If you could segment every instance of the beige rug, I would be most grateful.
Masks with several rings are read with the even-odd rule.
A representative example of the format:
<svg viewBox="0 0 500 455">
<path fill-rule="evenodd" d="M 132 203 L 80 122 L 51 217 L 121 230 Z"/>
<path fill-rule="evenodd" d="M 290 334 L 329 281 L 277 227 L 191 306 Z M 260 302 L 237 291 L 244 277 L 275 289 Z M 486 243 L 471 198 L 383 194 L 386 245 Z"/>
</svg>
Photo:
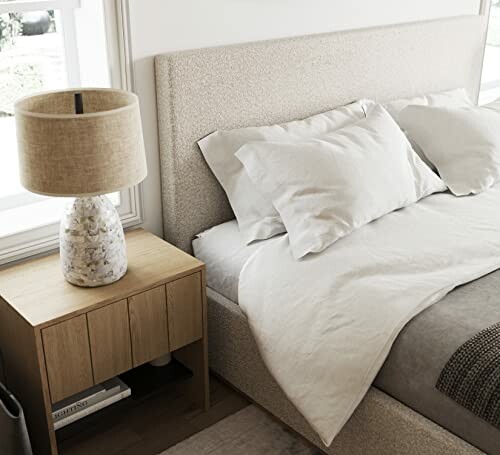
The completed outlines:
<svg viewBox="0 0 500 455">
<path fill-rule="evenodd" d="M 226 418 L 214 425 L 163 452 L 159 455 L 279 455 L 318 455 L 322 453 L 304 441 L 299 437 L 274 420 L 256 406 L 251 405 Z"/>
</svg>

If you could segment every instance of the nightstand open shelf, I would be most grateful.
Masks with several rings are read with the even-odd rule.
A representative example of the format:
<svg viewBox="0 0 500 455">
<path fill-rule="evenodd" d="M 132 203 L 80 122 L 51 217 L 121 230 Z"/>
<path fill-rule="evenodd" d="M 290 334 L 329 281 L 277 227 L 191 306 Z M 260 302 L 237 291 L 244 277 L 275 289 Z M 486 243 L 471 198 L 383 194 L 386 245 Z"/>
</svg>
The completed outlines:
<svg viewBox="0 0 500 455">
<path fill-rule="evenodd" d="M 24 407 L 31 439 L 36 453 L 57 454 L 57 448 L 51 416 L 51 405 L 65 398 L 170 352 L 193 373 L 186 381 L 187 393 L 194 403 L 205 409 L 209 407 L 205 275 L 204 264 L 153 235 L 140 229 L 126 234 L 129 263 L 128 273 L 118 282 L 100 288 L 80 288 L 67 283 L 61 275 L 58 254 L 52 255 L 14 266 L 0 272 L 0 346 L 7 376 L 7 385 L 18 398 Z"/>
</svg>

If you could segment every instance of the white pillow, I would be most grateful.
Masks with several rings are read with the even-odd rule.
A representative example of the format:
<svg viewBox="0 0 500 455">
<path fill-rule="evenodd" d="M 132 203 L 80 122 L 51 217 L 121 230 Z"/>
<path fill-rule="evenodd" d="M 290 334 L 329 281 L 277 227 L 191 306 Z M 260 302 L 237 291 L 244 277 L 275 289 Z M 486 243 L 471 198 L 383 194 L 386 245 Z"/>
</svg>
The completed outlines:
<svg viewBox="0 0 500 455">
<path fill-rule="evenodd" d="M 410 98 L 397 99 L 384 103 L 383 106 L 398 124 L 400 124 L 400 114 L 405 108 L 411 105 L 417 105 L 441 107 L 461 107 L 473 105 L 464 87 L 442 92 L 432 93 Z"/>
<path fill-rule="evenodd" d="M 252 184 L 240 162 L 235 156 L 238 149 L 247 142 L 256 141 L 292 141 L 301 138 L 317 137 L 330 131 L 340 128 L 365 117 L 363 102 L 359 101 L 303 120 L 295 121 L 280 125 L 257 127 L 251 127 L 225 131 L 217 131 L 202 139 L 198 143 L 206 161 L 226 193 L 236 217 L 242 236 L 246 243 L 261 239 L 266 239 L 286 231 L 278 213 L 275 209 L 270 199 L 263 194 L 261 190 Z"/>
<path fill-rule="evenodd" d="M 384 107 L 397 123 L 402 127 L 400 119 L 400 115 L 403 110 L 410 105 L 436 106 L 439 107 L 463 107 L 473 105 L 465 89 L 459 88 L 442 92 L 428 94 L 410 98 L 397 99 L 383 104 Z M 432 163 L 428 159 L 420 147 L 413 141 L 411 137 L 408 137 L 413 148 L 420 157 L 431 169 L 436 170 Z"/>
<path fill-rule="evenodd" d="M 454 194 L 458 196 L 478 193 L 492 186 L 500 180 L 500 99 L 487 105 L 456 108 L 444 108 L 420 106 L 409 106 L 402 112 L 400 117 L 403 126 L 411 137 L 422 149 L 431 162 L 436 166 L 442 179 Z"/>
<path fill-rule="evenodd" d="M 367 118 L 318 139 L 289 143 L 254 142 L 245 145 L 236 154 L 243 164 L 253 182 L 269 194 L 288 231 L 293 255 L 298 259 L 311 252 L 320 252 L 337 240 L 361 226 L 394 210 L 408 205 L 434 192 L 445 190 L 445 186 L 438 176 L 429 169 L 414 152 L 405 136 L 389 114 L 380 105 L 373 108 Z"/>
</svg>

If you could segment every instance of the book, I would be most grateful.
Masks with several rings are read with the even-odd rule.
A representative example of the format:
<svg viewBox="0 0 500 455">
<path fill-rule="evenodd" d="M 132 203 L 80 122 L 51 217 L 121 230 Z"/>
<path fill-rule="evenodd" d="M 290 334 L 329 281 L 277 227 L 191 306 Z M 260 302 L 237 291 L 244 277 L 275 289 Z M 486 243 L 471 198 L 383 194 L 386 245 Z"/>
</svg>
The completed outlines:
<svg viewBox="0 0 500 455">
<path fill-rule="evenodd" d="M 53 412 L 54 426 L 55 430 L 62 428 L 65 426 L 121 400 L 131 395 L 131 391 L 129 387 L 118 378 L 114 378 L 96 387 L 99 388 L 92 388 L 82 393 L 64 400 L 66 403 L 60 402 L 53 407 Z M 74 403 L 67 404 L 68 400 L 72 400 Z"/>
<path fill-rule="evenodd" d="M 57 403 L 52 408 L 52 416 L 55 422 L 56 421 L 76 412 L 81 409 L 89 406 L 113 394 L 120 386 L 120 384 L 112 379 L 92 387 L 91 388 L 79 393 Z"/>
<path fill-rule="evenodd" d="M 99 384 L 87 390 L 72 396 L 52 405 L 52 417 L 56 420 L 68 414 L 75 412 L 82 407 L 88 405 L 90 401 L 97 400 L 99 396 L 103 394 L 106 390 L 103 386 Z"/>
</svg>

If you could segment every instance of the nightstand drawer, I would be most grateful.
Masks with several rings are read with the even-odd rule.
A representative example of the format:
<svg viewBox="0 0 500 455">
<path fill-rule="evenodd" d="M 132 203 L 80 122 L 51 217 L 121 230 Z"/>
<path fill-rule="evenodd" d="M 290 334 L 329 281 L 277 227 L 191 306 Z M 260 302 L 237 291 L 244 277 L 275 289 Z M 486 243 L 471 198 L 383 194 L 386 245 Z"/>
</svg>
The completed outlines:
<svg viewBox="0 0 500 455">
<path fill-rule="evenodd" d="M 85 315 L 81 315 L 42 330 L 42 335 L 50 394 L 52 404 L 90 387 L 94 384 L 92 370 L 87 327 L 87 320 Z"/>
<path fill-rule="evenodd" d="M 93 370 L 95 383 L 100 383 L 132 368 L 132 360 L 128 311 L 127 300 L 125 299 L 92 311 L 87 314 L 89 335 Z"/>
<path fill-rule="evenodd" d="M 163 285 L 129 298 L 129 309 L 131 333 L 133 358 L 134 367 L 159 357 L 169 352 L 168 326 L 167 319 L 167 308 L 165 287 Z"/>
<path fill-rule="evenodd" d="M 202 305 L 201 277 L 201 273 L 196 273 L 169 283 L 166 286 L 167 291 L 168 325 L 170 345 L 171 352 L 204 337 L 203 336 Z"/>
</svg>

